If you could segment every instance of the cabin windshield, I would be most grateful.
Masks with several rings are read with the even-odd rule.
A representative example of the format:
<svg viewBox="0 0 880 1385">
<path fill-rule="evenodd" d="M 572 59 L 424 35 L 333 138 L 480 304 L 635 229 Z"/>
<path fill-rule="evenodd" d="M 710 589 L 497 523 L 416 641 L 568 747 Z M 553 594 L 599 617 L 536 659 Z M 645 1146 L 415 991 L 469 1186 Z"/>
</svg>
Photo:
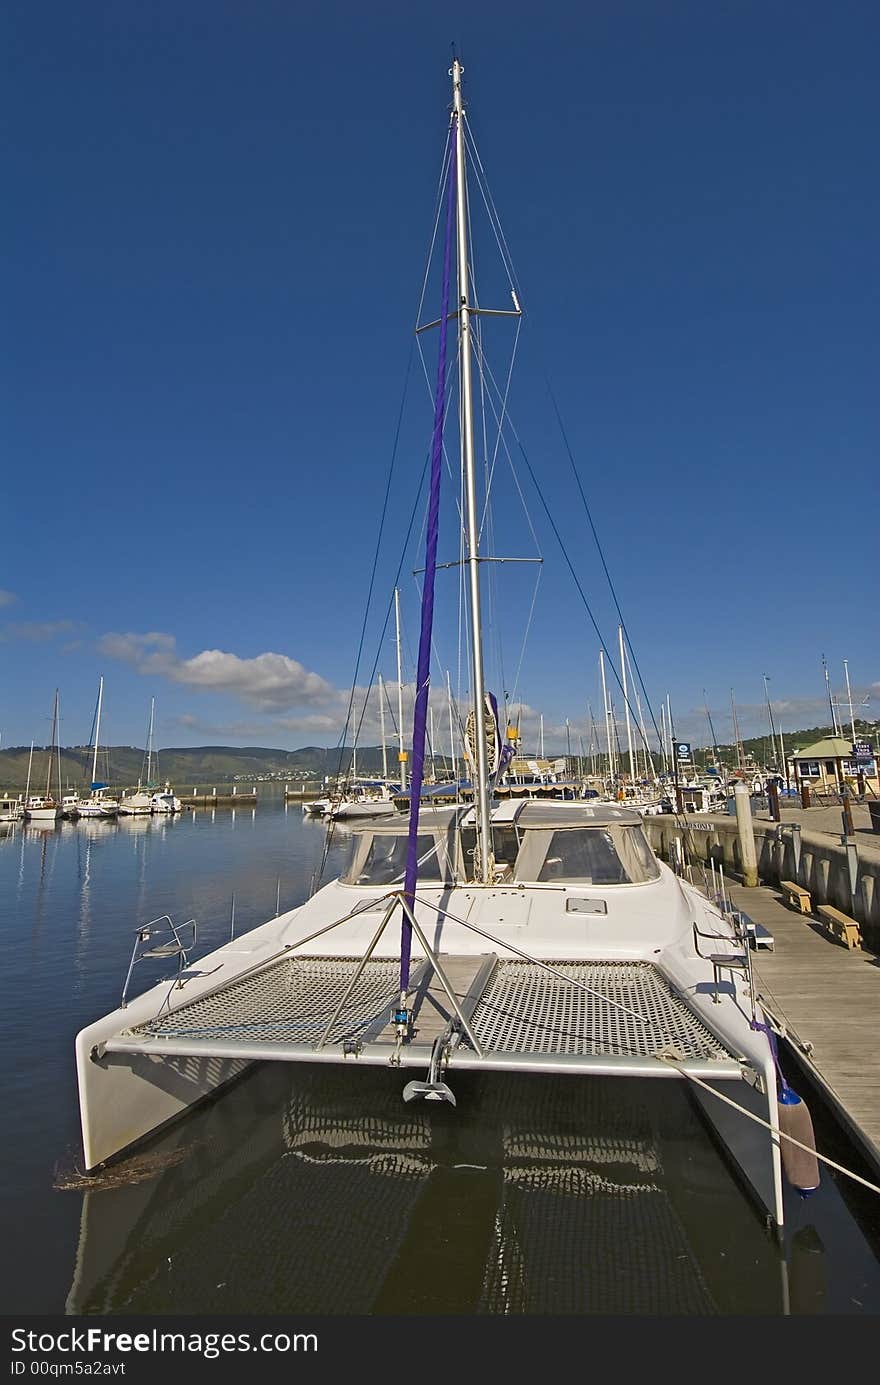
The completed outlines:
<svg viewBox="0 0 880 1385">
<path fill-rule="evenodd" d="M 408 839 L 406 834 L 386 834 L 376 833 L 371 839 L 364 857 L 362 839 L 355 838 L 351 859 L 343 879 L 346 884 L 376 886 L 403 882 L 406 866 Z M 438 858 L 436 838 L 429 834 L 419 834 L 417 838 L 418 874 L 420 881 L 442 881 L 446 876 Z"/>
<path fill-rule="evenodd" d="M 552 831 L 534 831 L 526 834 L 515 872 L 517 880 L 603 885 L 608 886 L 643 883 L 658 877 L 660 870 L 658 861 L 648 845 L 641 827 L 616 825 L 611 826 L 574 828 Z"/>
</svg>

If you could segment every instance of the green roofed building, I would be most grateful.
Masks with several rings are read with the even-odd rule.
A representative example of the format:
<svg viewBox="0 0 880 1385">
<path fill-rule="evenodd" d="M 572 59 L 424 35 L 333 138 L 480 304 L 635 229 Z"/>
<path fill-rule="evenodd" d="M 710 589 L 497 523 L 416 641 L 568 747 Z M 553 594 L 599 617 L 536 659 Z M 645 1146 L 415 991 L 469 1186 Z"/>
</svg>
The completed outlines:
<svg viewBox="0 0 880 1385">
<path fill-rule="evenodd" d="M 866 789 L 878 792 L 878 776 L 876 756 L 866 761 L 857 762 L 853 756 L 853 742 L 842 737 L 827 737 L 793 753 L 790 758 L 797 785 L 806 784 L 820 792 L 832 790 L 842 791 L 847 786 L 855 793 L 860 792 L 859 777 L 861 773 Z"/>
</svg>

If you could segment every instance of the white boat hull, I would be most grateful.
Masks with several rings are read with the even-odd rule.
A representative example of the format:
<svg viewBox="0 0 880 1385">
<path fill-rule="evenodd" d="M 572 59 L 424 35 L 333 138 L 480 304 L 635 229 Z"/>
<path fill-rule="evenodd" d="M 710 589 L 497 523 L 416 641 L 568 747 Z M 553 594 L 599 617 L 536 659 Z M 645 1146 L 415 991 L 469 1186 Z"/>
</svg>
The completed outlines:
<svg viewBox="0 0 880 1385">
<path fill-rule="evenodd" d="M 387 1037 L 359 1042 L 351 1053 L 337 1040 L 319 1044 L 320 1030 L 335 1006 L 329 978 L 337 968 L 336 994 L 340 999 L 357 957 L 364 955 L 383 915 L 376 907 L 345 923 L 350 908 L 372 903 L 363 892 L 334 882 L 299 909 L 272 920 L 204 958 L 177 989 L 172 978 L 79 1033 L 76 1046 L 84 1150 L 87 1168 L 95 1167 L 177 1117 L 243 1071 L 251 1062 L 268 1060 L 404 1068 L 427 1075 L 432 1046 L 416 1037 L 395 1053 Z M 559 962 L 558 890 L 460 886 L 443 893 L 442 927 L 436 911 L 441 891 L 421 888 L 417 914 L 444 964 L 467 955 L 483 966 L 491 952 L 497 966 L 517 966 L 520 953 L 547 958 L 547 967 L 643 967 L 708 1033 L 724 1035 L 715 1056 L 666 1059 L 655 1047 L 665 1036 L 653 1033 L 644 1052 L 591 1051 L 591 1037 L 562 1043 L 506 1040 L 457 1045 L 448 1055 L 443 1081 L 451 1083 L 457 1070 L 563 1073 L 586 1080 L 642 1078 L 687 1081 L 706 1118 L 725 1144 L 770 1220 L 782 1225 L 782 1186 L 773 1059 L 765 1036 L 751 1030 L 745 996 L 735 1005 L 716 1005 L 712 964 L 695 958 L 688 948 L 655 938 L 656 947 L 641 942 L 643 903 L 628 927 L 626 906 L 615 921 L 613 942 L 604 917 L 591 938 L 590 914 L 571 930 L 568 962 Z M 305 1020 L 299 1039 L 293 1018 L 288 1038 L 256 1037 L 253 1012 L 234 1033 L 225 1010 L 223 1023 L 174 1021 L 174 1011 L 227 989 L 236 978 L 270 978 L 278 967 L 290 978 L 293 961 L 324 976 L 320 1017 Z M 684 914 L 711 909 L 706 900 L 678 882 L 664 866 L 664 885 L 626 887 L 631 890 L 654 889 L 659 918 L 667 917 L 684 894 Z M 387 929 L 373 952 L 370 966 L 391 967 L 399 949 L 399 925 Z M 288 980 L 282 990 L 308 1009 L 308 983 Z M 708 1085 L 766 1123 L 758 1126 L 711 1094 Z M 170 1030 L 153 1037 L 137 1027 L 153 1021 L 160 1011 Z M 387 1027 L 393 984 L 386 1002 L 377 999 L 377 1025 Z M 484 926 L 492 941 L 451 921 L 450 915 Z M 304 953 L 296 943 L 341 919 Z M 271 1031 L 283 1022 L 274 1010 L 265 1023 Z M 423 952 L 414 941 L 413 964 L 425 963 Z M 722 994 L 742 981 L 721 982 Z M 563 893 L 582 896 L 582 888 Z"/>
<path fill-rule="evenodd" d="M 382 800 L 374 801 L 359 801 L 343 802 L 331 808 L 325 815 L 334 820 L 363 819 L 370 819 L 394 815 L 398 813 L 393 802 Z"/>
</svg>

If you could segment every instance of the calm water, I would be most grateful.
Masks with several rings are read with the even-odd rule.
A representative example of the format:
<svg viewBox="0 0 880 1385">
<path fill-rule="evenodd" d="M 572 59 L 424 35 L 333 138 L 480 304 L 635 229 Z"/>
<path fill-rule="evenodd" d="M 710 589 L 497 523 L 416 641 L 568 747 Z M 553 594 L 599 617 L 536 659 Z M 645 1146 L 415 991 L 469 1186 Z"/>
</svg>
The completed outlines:
<svg viewBox="0 0 880 1385">
<path fill-rule="evenodd" d="M 80 1161 L 73 1040 L 77 1029 L 118 1004 L 137 925 L 161 914 L 199 921 L 199 954 L 229 938 L 232 895 L 237 933 L 306 898 L 325 834 L 295 806 L 264 797 L 255 809 L 186 812 L 174 818 L 16 827 L 0 836 L 0 925 L 2 929 L 4 1022 L 2 1212 L 7 1248 L 2 1295 L 5 1313 L 226 1313 L 453 1314 L 600 1313 L 880 1313 L 880 1199 L 826 1170 L 820 1191 L 806 1202 L 788 1193 L 786 1244 L 780 1252 L 696 1115 L 683 1084 L 516 1078 L 476 1073 L 452 1078 L 459 1106 L 402 1103 L 403 1073 L 277 1065 L 256 1066 L 237 1086 L 120 1165 L 100 1189 L 67 1188 Z M 856 1157 L 811 1097 L 819 1148 L 850 1167 Z M 329 865 L 333 875 L 348 845 L 342 833 Z M 135 990 L 152 982 L 144 966 Z"/>
</svg>

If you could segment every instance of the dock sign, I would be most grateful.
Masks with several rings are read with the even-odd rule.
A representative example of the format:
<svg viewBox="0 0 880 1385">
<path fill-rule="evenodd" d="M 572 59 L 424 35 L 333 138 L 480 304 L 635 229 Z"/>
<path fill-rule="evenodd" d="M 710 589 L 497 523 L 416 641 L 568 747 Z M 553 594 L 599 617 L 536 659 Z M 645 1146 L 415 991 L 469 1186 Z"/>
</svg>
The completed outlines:
<svg viewBox="0 0 880 1385">
<path fill-rule="evenodd" d="M 690 761 L 691 756 L 690 752 L 691 750 L 690 743 L 680 742 L 676 742 L 676 753 L 678 761 Z"/>
<path fill-rule="evenodd" d="M 855 741 L 852 745 L 852 757 L 858 763 L 864 763 L 873 760 L 874 756 L 873 750 L 869 742 L 865 741 Z"/>
</svg>

